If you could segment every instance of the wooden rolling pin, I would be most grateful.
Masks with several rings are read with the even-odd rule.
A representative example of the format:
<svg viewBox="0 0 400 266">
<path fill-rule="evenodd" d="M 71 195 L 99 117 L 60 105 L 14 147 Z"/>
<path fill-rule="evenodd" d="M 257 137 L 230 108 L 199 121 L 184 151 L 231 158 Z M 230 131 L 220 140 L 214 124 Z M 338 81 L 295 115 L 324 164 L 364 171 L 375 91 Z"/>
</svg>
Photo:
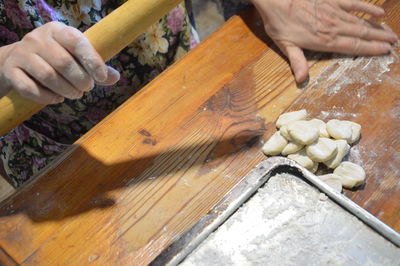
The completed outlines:
<svg viewBox="0 0 400 266">
<path fill-rule="evenodd" d="M 110 59 L 128 45 L 141 34 L 145 32 L 150 26 L 165 15 L 183 0 L 128 0 L 128 1 L 103 19 L 84 33 L 101 56 L 106 61 Z M 4 135 L 42 109 L 45 106 L 21 97 L 17 92 L 12 91 L 0 99 L 0 136 Z"/>
</svg>

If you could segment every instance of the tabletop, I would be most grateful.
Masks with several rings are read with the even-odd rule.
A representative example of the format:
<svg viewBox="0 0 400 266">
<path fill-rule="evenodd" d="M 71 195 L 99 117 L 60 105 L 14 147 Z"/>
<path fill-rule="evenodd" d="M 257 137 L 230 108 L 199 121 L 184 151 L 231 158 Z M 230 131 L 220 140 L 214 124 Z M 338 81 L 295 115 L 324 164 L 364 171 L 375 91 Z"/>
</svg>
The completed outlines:
<svg viewBox="0 0 400 266">
<path fill-rule="evenodd" d="M 353 149 L 348 159 L 362 165 L 367 173 L 366 185 L 357 190 L 344 192 L 348 197 L 396 230 L 400 231 L 400 184 L 399 180 L 400 150 L 400 81 L 399 46 L 389 55 L 381 57 L 353 57 L 312 53 L 308 54 L 310 65 L 310 82 L 300 89 L 295 82 L 287 62 L 264 33 L 262 24 L 254 9 L 234 17 L 186 56 L 169 68 L 80 139 L 51 166 L 1 204 L 0 211 L 0 261 L 7 265 L 21 263 L 30 265 L 83 264 L 95 263 L 100 265 L 131 264 L 146 265 L 204 216 L 252 169 L 265 158 L 260 150 L 263 142 L 276 131 L 274 123 L 282 112 L 306 108 L 312 116 L 325 120 L 335 118 L 352 120 L 362 125 L 362 138 Z M 387 12 L 384 21 L 399 33 L 400 2 L 396 0 L 369 1 L 383 6 Z"/>
</svg>

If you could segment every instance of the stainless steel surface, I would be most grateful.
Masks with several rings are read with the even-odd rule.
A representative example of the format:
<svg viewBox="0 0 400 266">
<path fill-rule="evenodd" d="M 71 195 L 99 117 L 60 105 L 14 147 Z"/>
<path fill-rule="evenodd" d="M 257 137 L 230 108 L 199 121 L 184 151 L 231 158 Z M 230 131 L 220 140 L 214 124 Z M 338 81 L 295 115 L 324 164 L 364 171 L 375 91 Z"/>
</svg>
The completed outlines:
<svg viewBox="0 0 400 266">
<path fill-rule="evenodd" d="M 303 179 L 316 187 L 334 201 L 394 244 L 400 247 L 400 235 L 395 231 L 342 194 L 335 191 L 323 182 L 316 176 L 294 162 L 286 158 L 280 157 L 272 157 L 262 162 L 251 172 L 206 216 L 188 232 L 177 241 L 158 258 L 154 261 L 153 265 L 159 265 L 163 264 L 176 265 L 181 261 L 202 242 L 239 208 L 264 184 L 273 176 L 282 173 L 288 173 Z M 364 225 L 366 231 L 374 234 L 368 227 Z"/>
</svg>

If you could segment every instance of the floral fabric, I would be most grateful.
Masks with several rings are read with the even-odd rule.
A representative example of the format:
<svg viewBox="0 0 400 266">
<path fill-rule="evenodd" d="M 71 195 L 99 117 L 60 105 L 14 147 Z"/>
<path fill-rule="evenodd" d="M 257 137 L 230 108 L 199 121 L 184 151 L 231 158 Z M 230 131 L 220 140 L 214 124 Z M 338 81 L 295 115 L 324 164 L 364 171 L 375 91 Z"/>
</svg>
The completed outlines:
<svg viewBox="0 0 400 266">
<path fill-rule="evenodd" d="M 98 86 L 79 100 L 67 100 L 60 104 L 48 106 L 30 119 L 10 132 L 0 140 L 0 155 L 9 179 L 16 187 L 20 185 L 36 174 L 70 145 L 112 111 L 196 44 L 184 4 L 181 4 L 166 16 L 150 27 L 148 31 L 136 40 L 108 63 L 121 73 L 121 80 L 113 87 Z M 36 28 L 50 21 L 59 21 L 84 31 L 121 5 L 125 1 L 95 0 L 0 0 L 0 46 L 13 43 L 19 40 L 26 34 Z"/>
</svg>

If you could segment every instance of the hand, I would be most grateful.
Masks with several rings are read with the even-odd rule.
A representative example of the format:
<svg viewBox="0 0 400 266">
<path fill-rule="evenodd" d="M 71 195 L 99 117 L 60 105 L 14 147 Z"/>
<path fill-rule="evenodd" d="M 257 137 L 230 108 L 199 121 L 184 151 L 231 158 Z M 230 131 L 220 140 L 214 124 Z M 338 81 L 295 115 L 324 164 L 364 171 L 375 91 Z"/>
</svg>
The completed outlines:
<svg viewBox="0 0 400 266">
<path fill-rule="evenodd" d="M 388 27 L 382 27 L 366 21 L 348 12 L 357 11 L 363 12 L 372 16 L 383 16 L 384 10 L 379 7 L 357 0 L 250 0 L 261 14 L 266 32 L 273 40 L 279 48 L 288 58 L 297 83 L 303 83 L 308 78 L 308 65 L 302 49 L 306 49 L 325 52 L 332 52 L 355 55 L 379 55 L 387 53 L 391 50 L 391 44 L 397 41 L 397 35 Z"/>
<path fill-rule="evenodd" d="M 53 104 L 61 102 L 66 98 L 75 99 L 82 97 L 85 91 L 89 91 L 93 88 L 95 83 L 105 85 L 111 85 L 115 83 L 119 80 L 119 73 L 115 70 L 105 65 L 102 59 L 84 35 L 78 30 L 58 22 L 51 22 L 30 32 L 20 41 L 4 47 L 0 48 L 0 97 L 4 96 L 8 91 L 14 89 L 22 96 L 42 104 Z"/>
</svg>

